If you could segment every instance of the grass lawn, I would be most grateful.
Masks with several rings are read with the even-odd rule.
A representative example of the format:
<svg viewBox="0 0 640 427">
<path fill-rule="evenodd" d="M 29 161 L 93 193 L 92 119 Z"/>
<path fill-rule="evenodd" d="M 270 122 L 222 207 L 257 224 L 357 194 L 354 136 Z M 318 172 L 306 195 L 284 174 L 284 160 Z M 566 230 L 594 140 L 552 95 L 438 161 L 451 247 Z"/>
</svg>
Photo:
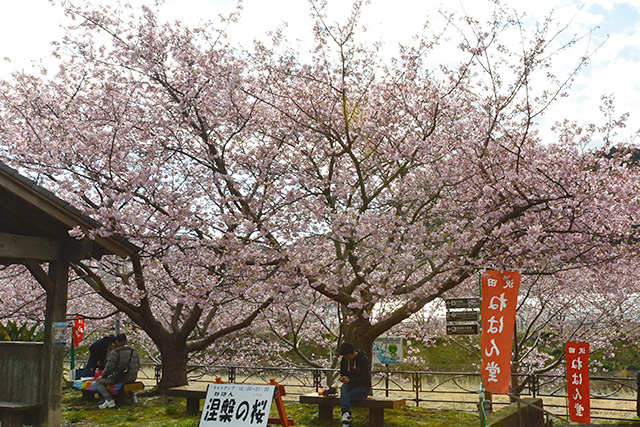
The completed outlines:
<svg viewBox="0 0 640 427">
<path fill-rule="evenodd" d="M 63 398 L 63 426 L 102 426 L 171 427 L 198 427 L 200 415 L 185 415 L 185 399 L 166 397 L 139 397 L 139 403 L 125 406 L 120 408 L 102 410 L 97 408 L 97 401 L 90 402 L 82 399 L 81 392 L 74 390 L 67 390 Z M 401 409 L 385 411 L 385 427 L 432 427 L 477 426 L 479 422 L 477 414 L 452 410 L 434 410 L 412 407 L 401 408 Z M 319 426 L 326 425 L 318 421 L 316 405 L 301 405 L 295 402 L 285 401 L 287 415 L 295 421 L 295 426 Z M 354 427 L 368 427 L 368 410 L 363 408 L 354 408 Z M 278 416 L 274 404 L 271 416 Z M 335 420 L 339 420 L 337 407 L 334 413 Z"/>
</svg>

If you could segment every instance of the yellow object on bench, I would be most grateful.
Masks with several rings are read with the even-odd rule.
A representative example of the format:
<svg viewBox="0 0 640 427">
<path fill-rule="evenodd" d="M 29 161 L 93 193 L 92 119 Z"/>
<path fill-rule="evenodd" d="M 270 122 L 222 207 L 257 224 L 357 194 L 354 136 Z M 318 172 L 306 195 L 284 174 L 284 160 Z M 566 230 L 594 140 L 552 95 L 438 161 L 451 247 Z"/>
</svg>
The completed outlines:
<svg viewBox="0 0 640 427">
<path fill-rule="evenodd" d="M 143 383 L 138 381 L 138 382 L 123 384 L 123 385 L 118 393 L 115 397 L 116 402 L 120 405 L 125 404 L 127 397 L 129 397 L 129 393 L 139 390 L 143 390 L 145 387 Z M 133 403 L 137 403 L 137 399 L 134 394 L 131 395 Z"/>
<path fill-rule="evenodd" d="M 124 384 L 123 388 L 121 389 L 125 391 L 125 392 L 129 392 L 139 390 L 143 390 L 145 386 L 144 387 L 144 383 L 138 381 L 133 383 Z"/>
<path fill-rule="evenodd" d="M 352 402 L 352 407 L 360 407 L 369 408 L 370 418 L 370 426 L 375 427 L 382 427 L 384 423 L 384 409 L 395 409 L 406 406 L 406 399 L 402 398 L 396 398 L 377 396 L 369 396 L 365 399 Z M 331 422 L 333 419 L 333 407 L 340 406 L 340 402 L 339 397 L 326 397 L 313 393 L 301 395 L 298 401 L 303 404 L 317 404 L 319 408 L 319 421 Z"/>
</svg>

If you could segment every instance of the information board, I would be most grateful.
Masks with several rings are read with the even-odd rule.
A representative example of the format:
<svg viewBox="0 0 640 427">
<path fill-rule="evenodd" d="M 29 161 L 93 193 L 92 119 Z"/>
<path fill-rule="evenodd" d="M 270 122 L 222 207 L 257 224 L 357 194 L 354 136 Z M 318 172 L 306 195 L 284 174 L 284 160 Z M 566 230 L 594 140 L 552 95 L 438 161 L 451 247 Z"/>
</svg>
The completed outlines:
<svg viewBox="0 0 640 427">
<path fill-rule="evenodd" d="M 446 322 L 478 322 L 479 318 L 479 312 L 476 310 L 466 310 L 462 311 L 446 311 Z"/>
<path fill-rule="evenodd" d="M 204 427 L 218 427 L 222 426 L 245 427 L 266 427 L 276 387 L 275 385 L 224 384 L 209 384 L 199 426 Z"/>
<path fill-rule="evenodd" d="M 374 340 L 372 349 L 373 357 L 373 363 L 384 364 L 397 364 L 403 362 L 403 356 L 402 337 L 379 337 Z"/>
<path fill-rule="evenodd" d="M 470 298 L 453 298 L 445 299 L 445 303 L 446 309 L 453 309 L 474 308 L 480 308 L 480 299 L 476 297 L 472 297 Z"/>
<path fill-rule="evenodd" d="M 447 335 L 477 335 L 479 332 L 479 327 L 478 323 L 471 323 L 467 324 L 446 324 L 446 331 Z"/>
<path fill-rule="evenodd" d="M 67 345 L 68 336 L 67 333 L 67 322 L 53 322 L 52 329 L 52 333 L 53 337 L 52 344 L 54 347 L 65 346 Z"/>
<path fill-rule="evenodd" d="M 446 331 L 447 335 L 474 335 L 478 334 L 480 329 L 479 324 L 479 314 L 480 298 L 476 297 L 467 297 L 465 298 L 455 298 L 445 299 L 446 310 Z"/>
</svg>

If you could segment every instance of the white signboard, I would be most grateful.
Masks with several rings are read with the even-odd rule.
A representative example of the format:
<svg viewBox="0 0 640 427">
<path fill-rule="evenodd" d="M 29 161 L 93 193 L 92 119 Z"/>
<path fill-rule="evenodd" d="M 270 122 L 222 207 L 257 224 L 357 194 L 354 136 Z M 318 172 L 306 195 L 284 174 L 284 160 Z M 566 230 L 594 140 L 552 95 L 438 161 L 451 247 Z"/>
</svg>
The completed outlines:
<svg viewBox="0 0 640 427">
<path fill-rule="evenodd" d="M 384 364 L 397 364 L 403 362 L 403 358 L 402 337 L 379 337 L 374 340 L 372 349 L 373 357 L 373 363 Z"/>
<path fill-rule="evenodd" d="M 214 427 L 225 426 L 230 427 L 259 426 L 266 427 L 276 386 L 272 385 L 226 384 L 209 384 L 199 427 Z"/>
<path fill-rule="evenodd" d="M 53 322 L 52 329 L 52 333 L 53 337 L 52 344 L 54 346 L 66 346 L 68 337 L 67 332 L 67 322 Z"/>
</svg>

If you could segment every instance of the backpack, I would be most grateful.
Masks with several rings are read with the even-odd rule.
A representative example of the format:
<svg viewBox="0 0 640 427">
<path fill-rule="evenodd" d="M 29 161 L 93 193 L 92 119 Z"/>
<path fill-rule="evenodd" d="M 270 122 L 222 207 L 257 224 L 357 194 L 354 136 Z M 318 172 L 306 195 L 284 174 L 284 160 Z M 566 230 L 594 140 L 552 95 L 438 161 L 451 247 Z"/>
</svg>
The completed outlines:
<svg viewBox="0 0 640 427">
<path fill-rule="evenodd" d="M 116 364 L 116 368 L 114 370 L 109 376 L 108 378 L 111 379 L 117 383 L 121 383 L 129 372 L 130 368 L 130 364 L 133 354 L 133 348 L 131 350 L 128 362 L 122 365 L 118 365 L 120 354 L 118 351 L 118 356 Z"/>
</svg>

